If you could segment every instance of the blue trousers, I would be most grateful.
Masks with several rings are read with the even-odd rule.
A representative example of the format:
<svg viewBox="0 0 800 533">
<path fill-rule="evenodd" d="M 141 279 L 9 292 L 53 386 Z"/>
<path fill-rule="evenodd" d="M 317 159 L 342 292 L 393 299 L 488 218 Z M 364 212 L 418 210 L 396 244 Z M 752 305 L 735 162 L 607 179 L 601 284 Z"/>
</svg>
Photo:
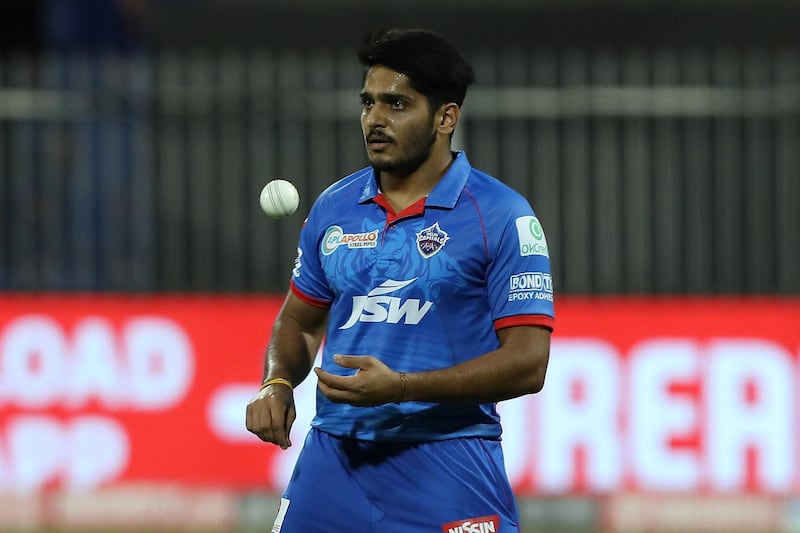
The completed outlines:
<svg viewBox="0 0 800 533">
<path fill-rule="evenodd" d="M 281 503 L 272 533 L 328 533 L 333 531 L 347 533 L 413 533 L 417 532 L 468 533 L 519 533 L 519 518 L 516 502 L 506 475 L 500 441 L 466 438 L 418 443 L 372 442 L 339 438 L 312 428 L 308 435 Z"/>
</svg>

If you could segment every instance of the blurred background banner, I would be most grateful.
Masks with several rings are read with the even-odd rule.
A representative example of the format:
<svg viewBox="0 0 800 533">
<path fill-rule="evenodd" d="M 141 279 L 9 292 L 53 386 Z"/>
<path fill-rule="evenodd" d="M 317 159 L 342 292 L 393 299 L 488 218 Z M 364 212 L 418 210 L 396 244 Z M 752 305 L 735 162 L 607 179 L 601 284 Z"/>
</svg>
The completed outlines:
<svg viewBox="0 0 800 533">
<path fill-rule="evenodd" d="M 763 516 L 777 521 L 782 515 L 776 503 L 800 496 L 800 430 L 797 413 L 800 367 L 800 301 L 768 297 L 726 298 L 564 297 L 557 304 L 558 323 L 546 386 L 541 394 L 501 403 L 507 468 L 515 492 L 522 498 L 604 498 L 615 520 L 630 521 L 627 499 L 659 496 L 764 496 L 776 508 Z M 315 384 L 311 377 L 296 390 L 299 417 L 292 432 L 293 447 L 287 452 L 265 445 L 243 428 L 244 407 L 257 389 L 258 359 L 268 340 L 268 327 L 282 305 L 281 297 L 68 295 L 30 296 L 6 296 L 0 304 L 0 351 L 4 359 L 0 375 L 0 487 L 11 496 L 33 498 L 48 494 L 62 504 L 35 514 L 57 523 L 69 522 L 61 500 L 79 494 L 120 490 L 135 500 L 171 487 L 182 487 L 185 495 L 212 489 L 217 496 L 258 492 L 278 494 L 287 481 L 314 410 Z M 98 525 L 109 521 L 114 511 L 101 504 L 92 519 Z"/>
<path fill-rule="evenodd" d="M 8 456 L 2 486 L 21 493 L 55 487 L 86 490 L 121 481 L 130 482 L 152 481 L 206 486 L 217 484 L 249 489 L 264 484 L 269 464 L 262 452 L 270 450 L 244 430 L 244 407 L 257 390 L 260 365 L 258 355 L 265 350 L 270 323 L 283 301 L 277 298 L 173 297 L 73 296 L 5 297 L 0 305 L 0 345 L 3 355 L 2 388 L 3 420 Z"/>
<path fill-rule="evenodd" d="M 479 81 L 469 92 L 454 142 L 473 162 L 528 197 L 548 234 L 558 315 L 546 388 L 540 395 L 501 403 L 507 468 L 520 500 L 524 532 L 635 531 L 800 532 L 800 31 L 800 3 L 788 0 L 675 0 L 529 1 L 409 0 L 405 3 L 250 0 L 32 0 L 0 2 L 0 528 L 34 528 L 244 531 L 268 526 L 314 410 L 313 375 L 296 390 L 300 416 L 289 452 L 265 445 L 244 431 L 244 407 L 257 389 L 262 355 L 288 283 L 302 221 L 316 196 L 333 181 L 367 164 L 358 119 L 361 76 L 354 50 L 376 25 L 432 27 L 451 37 L 474 63 Z M 273 178 L 291 179 L 301 192 L 299 213 L 280 221 L 267 218 L 257 206 L 260 188 Z"/>
</svg>

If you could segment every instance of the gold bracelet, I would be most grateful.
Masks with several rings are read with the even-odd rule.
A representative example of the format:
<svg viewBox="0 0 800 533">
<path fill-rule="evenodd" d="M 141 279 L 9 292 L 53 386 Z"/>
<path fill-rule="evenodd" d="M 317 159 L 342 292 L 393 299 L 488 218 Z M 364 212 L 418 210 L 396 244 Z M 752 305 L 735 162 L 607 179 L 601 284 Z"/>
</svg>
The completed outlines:
<svg viewBox="0 0 800 533">
<path fill-rule="evenodd" d="M 289 380 L 282 378 L 273 378 L 264 381 L 261 386 L 259 392 L 262 391 L 269 386 L 275 384 L 281 384 L 286 386 L 293 390 L 293 386 Z"/>
<path fill-rule="evenodd" d="M 401 387 L 399 399 L 396 403 L 400 403 L 404 401 L 405 397 L 407 380 L 407 374 L 404 372 L 399 372 L 400 376 Z"/>
</svg>

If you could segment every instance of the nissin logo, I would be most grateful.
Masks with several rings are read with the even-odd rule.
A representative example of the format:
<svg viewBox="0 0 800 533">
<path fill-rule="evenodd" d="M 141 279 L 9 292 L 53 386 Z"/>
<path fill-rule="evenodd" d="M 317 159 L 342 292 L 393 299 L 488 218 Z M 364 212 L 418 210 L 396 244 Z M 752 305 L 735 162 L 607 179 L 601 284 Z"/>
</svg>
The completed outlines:
<svg viewBox="0 0 800 533">
<path fill-rule="evenodd" d="M 499 515 L 488 516 L 468 519 L 450 523 L 442 526 L 443 533 L 496 533 L 499 526 Z"/>
<path fill-rule="evenodd" d="M 403 281 L 388 280 L 372 290 L 365 296 L 354 296 L 352 313 L 347 322 L 338 329 L 342 330 L 352 328 L 357 322 L 369 322 L 374 323 L 387 322 L 395 325 L 402 320 L 404 324 L 415 325 L 419 323 L 432 306 L 432 302 L 427 301 L 423 303 L 418 299 L 403 299 L 386 295 L 392 292 L 399 290 L 413 283 L 417 278 Z"/>
</svg>

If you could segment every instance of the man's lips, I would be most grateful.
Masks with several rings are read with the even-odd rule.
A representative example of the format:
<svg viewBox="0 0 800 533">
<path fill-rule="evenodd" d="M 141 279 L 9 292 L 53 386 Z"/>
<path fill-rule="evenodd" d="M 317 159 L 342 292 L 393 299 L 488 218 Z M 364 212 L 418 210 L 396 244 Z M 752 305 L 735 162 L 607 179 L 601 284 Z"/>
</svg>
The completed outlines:
<svg viewBox="0 0 800 533">
<path fill-rule="evenodd" d="M 383 147 L 391 143 L 393 141 L 388 137 L 375 135 L 367 136 L 367 143 L 372 147 L 378 148 Z"/>
</svg>

